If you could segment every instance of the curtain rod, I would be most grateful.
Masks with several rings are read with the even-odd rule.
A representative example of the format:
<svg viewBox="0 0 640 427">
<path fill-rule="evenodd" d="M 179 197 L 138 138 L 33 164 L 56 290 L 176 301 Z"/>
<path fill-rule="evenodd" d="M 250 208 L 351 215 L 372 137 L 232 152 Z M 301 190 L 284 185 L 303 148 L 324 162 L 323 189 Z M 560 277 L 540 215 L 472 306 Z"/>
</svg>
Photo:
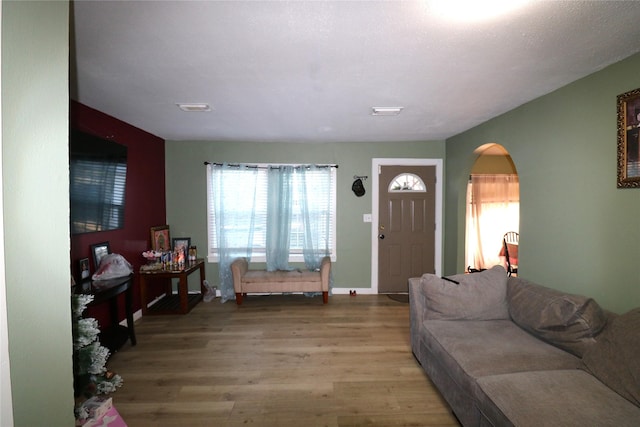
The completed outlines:
<svg viewBox="0 0 640 427">
<path fill-rule="evenodd" d="M 237 167 L 244 166 L 248 168 L 263 169 L 268 169 L 270 168 L 275 169 L 285 165 L 269 166 L 250 165 L 238 164 L 233 164 L 229 163 L 228 165 L 232 167 Z M 323 165 L 317 164 L 312 164 L 308 165 L 302 164 L 294 166 L 296 168 L 308 166 L 314 166 L 320 168 L 330 168 L 332 167 L 337 168 L 340 166 L 336 164 L 327 164 Z M 205 161 L 204 164 L 205 165 L 223 166 L 223 163 L 217 163 Z"/>
</svg>

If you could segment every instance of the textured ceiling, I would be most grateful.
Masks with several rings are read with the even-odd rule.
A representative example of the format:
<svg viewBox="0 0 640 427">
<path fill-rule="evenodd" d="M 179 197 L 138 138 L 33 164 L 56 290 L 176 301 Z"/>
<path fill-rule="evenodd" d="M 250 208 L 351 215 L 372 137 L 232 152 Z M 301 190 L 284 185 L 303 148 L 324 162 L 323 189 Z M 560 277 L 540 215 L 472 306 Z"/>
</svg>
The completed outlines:
<svg viewBox="0 0 640 427">
<path fill-rule="evenodd" d="M 71 53 L 71 98 L 167 140 L 323 142 L 418 141 L 445 139 L 640 51 L 640 1 L 554 1 L 532 2 L 499 18 L 477 22 L 443 18 L 429 1 L 377 2 L 316 1 L 272 2 L 216 1 L 75 1 L 72 5 Z M 400 116 L 371 116 L 371 107 L 404 106 Z M 210 103 L 211 112 L 182 112 L 175 103 Z"/>
</svg>

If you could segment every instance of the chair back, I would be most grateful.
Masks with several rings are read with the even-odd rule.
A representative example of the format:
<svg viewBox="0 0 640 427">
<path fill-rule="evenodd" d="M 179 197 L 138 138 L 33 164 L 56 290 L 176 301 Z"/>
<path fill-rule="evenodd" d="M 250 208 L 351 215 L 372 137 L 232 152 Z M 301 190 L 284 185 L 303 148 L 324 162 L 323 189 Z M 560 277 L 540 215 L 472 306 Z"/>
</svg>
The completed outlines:
<svg viewBox="0 0 640 427">
<path fill-rule="evenodd" d="M 503 239 L 504 254 L 505 254 L 507 265 L 507 272 L 510 277 L 513 273 L 517 274 L 518 270 L 518 260 L 519 238 L 519 233 L 517 232 L 511 231 L 504 234 Z"/>
<path fill-rule="evenodd" d="M 519 243 L 519 232 L 510 231 L 504 234 L 504 239 L 506 243 L 517 244 Z"/>
</svg>

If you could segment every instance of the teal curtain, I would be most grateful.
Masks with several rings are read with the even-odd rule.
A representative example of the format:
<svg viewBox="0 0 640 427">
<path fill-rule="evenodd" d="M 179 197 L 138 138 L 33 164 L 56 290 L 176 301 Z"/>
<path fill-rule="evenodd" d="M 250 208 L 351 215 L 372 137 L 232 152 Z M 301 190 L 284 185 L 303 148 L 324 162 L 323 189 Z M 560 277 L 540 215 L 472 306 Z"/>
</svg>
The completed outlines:
<svg viewBox="0 0 640 427">
<path fill-rule="evenodd" d="M 313 272 L 320 269 L 322 258 L 331 254 L 327 234 L 331 230 L 330 223 L 330 216 L 325 213 L 331 212 L 331 206 L 334 202 L 331 198 L 330 192 L 320 191 L 312 186 L 319 180 L 310 180 L 306 177 L 311 174 L 316 174 L 322 177 L 321 182 L 331 183 L 331 170 L 326 167 L 309 166 L 301 169 L 299 185 L 302 222 L 304 230 L 303 242 L 303 254 L 306 267 Z M 333 285 L 333 275 L 330 271 L 330 295 Z M 305 293 L 306 296 L 314 296 L 320 293 Z"/>
<path fill-rule="evenodd" d="M 295 169 L 291 166 L 281 166 L 277 167 L 269 167 L 268 172 L 267 220 L 266 235 L 266 251 L 267 271 L 286 270 L 290 269 L 288 264 L 290 247 L 290 234 L 293 204 L 294 178 Z"/>
<path fill-rule="evenodd" d="M 257 196 L 257 186 L 258 170 L 244 165 L 231 165 L 227 164 L 217 165 L 210 164 L 214 205 L 215 229 L 219 258 L 219 274 L 221 297 L 221 303 L 235 299 L 235 294 L 230 266 L 234 259 L 241 257 L 251 258 L 253 237 L 256 225 L 255 207 Z"/>
<path fill-rule="evenodd" d="M 324 214 L 330 210 L 331 204 L 330 196 L 329 192 L 321 192 L 313 188 L 314 181 L 307 179 L 309 174 L 324 175 L 325 181 L 330 182 L 331 176 L 329 168 L 312 166 L 308 166 L 300 170 L 300 177 L 298 191 L 300 191 L 301 209 L 301 218 L 304 229 L 303 246 L 303 254 L 306 267 L 310 270 L 315 270 L 319 268 L 323 257 L 330 254 L 329 241 L 326 237 L 326 233 L 330 230 L 330 217 Z"/>
<path fill-rule="evenodd" d="M 331 255 L 331 214 L 333 201 L 331 188 L 334 175 L 328 166 L 271 166 L 267 168 L 247 165 L 209 164 L 211 181 L 210 198 L 213 202 L 213 216 L 212 221 L 219 260 L 219 274 L 222 303 L 236 298 L 230 266 L 234 259 L 244 257 L 250 260 L 252 255 L 259 254 L 264 250 L 268 271 L 289 270 L 289 258 L 291 250 L 302 252 L 306 267 L 310 270 L 319 270 L 323 256 Z"/>
</svg>

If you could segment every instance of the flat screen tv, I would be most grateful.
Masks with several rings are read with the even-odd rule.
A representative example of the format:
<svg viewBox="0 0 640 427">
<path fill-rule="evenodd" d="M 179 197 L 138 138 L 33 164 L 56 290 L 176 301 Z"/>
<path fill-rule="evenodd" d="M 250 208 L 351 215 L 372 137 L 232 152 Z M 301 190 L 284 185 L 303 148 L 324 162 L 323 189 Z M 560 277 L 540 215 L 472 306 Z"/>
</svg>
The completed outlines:
<svg viewBox="0 0 640 427">
<path fill-rule="evenodd" d="M 118 143 L 75 130 L 71 130 L 69 148 L 70 182 L 70 226 L 72 234 L 76 234 L 120 229 L 124 227 L 125 197 L 127 166 L 127 147 Z"/>
</svg>

